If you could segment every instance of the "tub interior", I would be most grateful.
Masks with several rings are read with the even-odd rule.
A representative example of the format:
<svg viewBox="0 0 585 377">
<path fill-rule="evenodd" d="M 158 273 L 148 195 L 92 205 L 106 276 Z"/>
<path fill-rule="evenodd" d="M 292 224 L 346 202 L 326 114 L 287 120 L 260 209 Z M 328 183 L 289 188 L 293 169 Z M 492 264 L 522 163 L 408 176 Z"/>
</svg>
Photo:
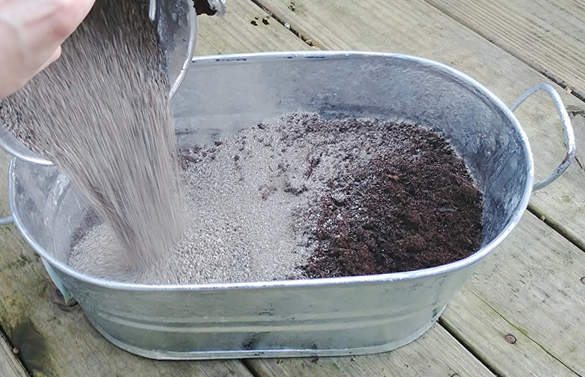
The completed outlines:
<svg viewBox="0 0 585 377">
<path fill-rule="evenodd" d="M 491 242 L 523 211 L 532 181 L 532 163 L 526 140 L 516 121 L 505 108 L 492 97 L 452 70 L 419 59 L 397 55 L 341 54 L 315 54 L 244 55 L 237 59 L 206 58 L 194 61 L 173 101 L 178 147 L 209 143 L 254 125 L 259 121 L 294 111 L 313 111 L 329 118 L 356 117 L 375 117 L 383 119 L 413 122 L 433 129 L 443 134 L 463 158 L 484 195 L 482 247 Z M 13 209 L 20 221 L 26 237 L 45 252 L 66 263 L 67 254 L 88 211 L 87 206 L 70 184 L 69 180 L 55 168 L 14 160 L 13 165 Z"/>
</svg>

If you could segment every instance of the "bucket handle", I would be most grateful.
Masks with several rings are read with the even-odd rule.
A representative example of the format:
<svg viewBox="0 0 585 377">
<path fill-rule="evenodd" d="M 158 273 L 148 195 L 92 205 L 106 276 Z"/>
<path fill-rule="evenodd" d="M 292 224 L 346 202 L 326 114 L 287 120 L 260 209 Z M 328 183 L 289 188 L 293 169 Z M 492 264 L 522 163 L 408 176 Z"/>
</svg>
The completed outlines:
<svg viewBox="0 0 585 377">
<path fill-rule="evenodd" d="M 574 134 L 570 119 L 560 96 L 554 88 L 548 84 L 540 83 L 528 89 L 515 100 L 510 106 L 510 110 L 513 112 L 531 95 L 540 90 L 547 92 L 551 98 L 559 115 L 564 130 L 566 142 L 566 155 L 560 164 L 553 171 L 548 177 L 534 184 L 533 191 L 538 190 L 548 185 L 557 179 L 569 167 L 575 156 L 576 147 Z"/>
</svg>

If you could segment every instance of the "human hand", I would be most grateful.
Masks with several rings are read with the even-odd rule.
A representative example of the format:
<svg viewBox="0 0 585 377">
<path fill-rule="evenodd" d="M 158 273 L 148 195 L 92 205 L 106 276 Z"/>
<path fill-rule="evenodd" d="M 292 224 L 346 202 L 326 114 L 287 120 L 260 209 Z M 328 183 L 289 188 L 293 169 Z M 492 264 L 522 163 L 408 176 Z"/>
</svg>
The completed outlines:
<svg viewBox="0 0 585 377">
<path fill-rule="evenodd" d="M 95 0 L 0 0 L 0 99 L 6 97 L 19 89 L 36 74 L 57 59 L 61 53 L 61 44 L 75 29 L 83 20 L 90 10 Z"/>
</svg>

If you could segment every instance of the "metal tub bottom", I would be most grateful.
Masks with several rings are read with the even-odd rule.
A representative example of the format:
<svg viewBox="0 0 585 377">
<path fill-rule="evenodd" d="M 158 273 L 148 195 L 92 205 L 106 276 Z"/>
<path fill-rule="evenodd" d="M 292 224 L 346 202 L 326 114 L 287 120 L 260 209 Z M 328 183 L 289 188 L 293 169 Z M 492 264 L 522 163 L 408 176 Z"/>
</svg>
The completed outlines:
<svg viewBox="0 0 585 377">
<path fill-rule="evenodd" d="M 527 140 L 512 112 L 495 96 L 475 81 L 453 69 L 424 59 L 396 54 L 329 52 L 301 52 L 216 56 L 195 59 L 173 101 L 178 144 L 188 146 L 224 137 L 264 119 L 292 111 L 316 111 L 327 117 L 368 116 L 410 121 L 431 127 L 443 133 L 466 162 L 485 195 L 484 226 L 482 248 L 470 257 L 451 264 L 418 271 L 361 277 L 233 284 L 193 285 L 135 285 L 92 278 L 68 267 L 65 262 L 73 230 L 80 224 L 86 205 L 69 185 L 69 180 L 51 166 L 44 166 L 13 159 L 10 172 L 10 203 L 15 223 L 26 239 L 41 256 L 54 281 L 67 297 L 69 293 L 79 302 L 92 324 L 111 342 L 133 353 L 155 359 L 192 359 L 347 355 L 388 351 L 413 341 L 433 325 L 454 293 L 463 285 L 480 261 L 502 242 L 519 220 L 528 203 L 533 181 L 533 163 Z"/>
</svg>

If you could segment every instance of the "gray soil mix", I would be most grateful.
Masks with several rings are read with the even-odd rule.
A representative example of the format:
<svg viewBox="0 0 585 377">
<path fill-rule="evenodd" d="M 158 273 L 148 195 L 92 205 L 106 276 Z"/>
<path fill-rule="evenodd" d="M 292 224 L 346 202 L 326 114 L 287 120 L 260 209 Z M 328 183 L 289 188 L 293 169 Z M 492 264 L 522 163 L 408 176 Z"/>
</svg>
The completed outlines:
<svg viewBox="0 0 585 377">
<path fill-rule="evenodd" d="M 477 249 L 481 232 L 481 198 L 461 159 L 457 157 L 445 140 L 435 133 L 418 126 L 368 119 L 326 120 L 315 113 L 291 113 L 275 119 L 265 121 L 209 146 L 197 146 L 179 152 L 183 180 L 187 188 L 189 220 L 187 230 L 165 259 L 145 269 L 136 269 L 124 263 L 120 246 L 109 227 L 103 224 L 93 228 L 73 246 L 68 262 L 72 267 L 94 276 L 121 281 L 158 284 L 175 283 L 228 283 L 339 276 L 392 272 L 393 266 L 400 270 L 423 268 L 436 263 L 445 263 L 465 257 Z M 410 182 L 399 168 L 403 165 L 414 167 L 424 176 L 435 170 L 445 178 L 437 183 L 434 178 Z M 458 228 L 452 235 L 436 234 L 441 222 L 452 223 L 465 214 L 469 215 L 463 226 L 464 238 Z M 428 192 L 446 191 L 442 197 L 428 196 Z M 405 214 L 404 206 L 415 210 Z M 373 268 L 385 264 L 386 270 Z"/>
</svg>

